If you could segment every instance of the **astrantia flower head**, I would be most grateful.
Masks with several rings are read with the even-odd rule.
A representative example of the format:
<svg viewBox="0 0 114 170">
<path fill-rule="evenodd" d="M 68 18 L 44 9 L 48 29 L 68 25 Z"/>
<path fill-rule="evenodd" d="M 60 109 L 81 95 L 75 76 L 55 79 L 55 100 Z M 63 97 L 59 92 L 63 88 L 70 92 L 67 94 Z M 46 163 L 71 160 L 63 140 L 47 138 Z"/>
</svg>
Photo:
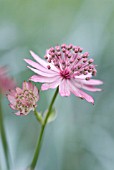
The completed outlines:
<svg viewBox="0 0 114 170">
<path fill-rule="evenodd" d="M 43 57 L 47 60 L 45 61 L 41 59 L 41 58 L 31 51 L 31 53 L 32 57 L 37 61 L 35 62 L 31 60 L 27 59 L 24 60 L 33 67 L 28 66 L 32 71 L 36 73 L 36 75 L 34 75 L 29 79 L 35 82 L 39 82 L 44 83 L 41 87 L 41 90 L 47 90 L 50 88 L 55 88 L 59 86 L 59 92 L 61 96 L 68 96 L 72 93 L 78 97 L 86 100 L 89 102 L 94 103 L 94 99 L 89 95 L 80 89 L 84 89 L 86 90 L 95 92 L 96 91 L 101 91 L 101 89 L 100 88 L 96 88 L 95 85 L 99 85 L 103 83 L 102 81 L 98 80 L 91 79 L 93 75 L 94 76 L 95 76 L 97 71 L 96 70 L 94 63 L 93 65 L 94 60 L 92 59 L 88 59 L 89 54 L 88 52 L 82 53 L 82 48 L 78 46 L 62 44 L 61 46 L 51 47 L 51 48 L 47 50 L 46 55 Z"/>
<path fill-rule="evenodd" d="M 22 89 L 18 87 L 17 86 L 16 90 L 11 90 L 7 97 L 8 97 L 8 99 L 10 102 L 10 106 L 13 110 L 17 110 L 18 111 L 14 114 L 19 115 L 27 115 L 31 110 L 35 111 L 34 110 L 36 107 L 37 106 L 36 103 L 39 99 L 39 96 L 37 87 L 35 86 L 30 82 L 23 82 Z"/>
<path fill-rule="evenodd" d="M 5 67 L 0 67 L 0 93 L 4 93 L 3 94 L 8 92 L 9 89 L 13 89 L 15 87 L 15 83 L 13 79 L 10 78 L 7 74 L 7 68 Z"/>
</svg>

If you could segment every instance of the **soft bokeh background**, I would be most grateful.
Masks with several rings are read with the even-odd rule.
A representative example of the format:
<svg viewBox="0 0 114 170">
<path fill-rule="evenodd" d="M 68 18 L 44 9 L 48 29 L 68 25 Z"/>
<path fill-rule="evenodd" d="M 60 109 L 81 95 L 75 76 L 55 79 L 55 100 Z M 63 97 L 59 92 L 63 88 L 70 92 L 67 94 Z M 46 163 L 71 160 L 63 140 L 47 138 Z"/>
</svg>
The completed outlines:
<svg viewBox="0 0 114 170">
<path fill-rule="evenodd" d="M 16 79 L 18 86 L 20 86 L 23 81 L 28 79 L 32 74 L 32 72 L 26 68 L 26 64 L 23 59 L 26 58 L 30 58 L 29 50 L 33 50 L 42 57 L 44 56 L 46 48 L 59 44 L 64 43 L 79 45 L 84 48 L 84 51 L 89 51 L 90 55 L 95 59 L 95 63 L 98 65 L 97 69 L 98 71 L 97 78 L 104 81 L 103 92 L 91 94 L 95 97 L 95 106 L 79 99 L 72 95 L 68 98 L 63 98 L 58 95 L 55 105 L 58 115 L 54 123 L 49 124 L 46 130 L 43 145 L 41 152 L 39 161 L 36 170 L 114 170 L 114 18 L 114 0 L 32 0 L 0 0 L 0 65 L 7 65 L 9 68 L 9 74 Z M 23 117 L 16 117 L 9 108 L 7 99 L 4 97 L 2 102 L 3 106 L 5 124 L 10 147 L 12 163 L 11 164 L 11 170 L 24 170 L 32 158 L 40 128 L 33 114 Z M 45 110 L 49 103 L 54 92 L 53 90 L 41 93 L 41 99 L 38 105 L 39 110 Z M 0 164 L 1 170 L 5 170 L 4 158 L 0 142 Z"/>
</svg>

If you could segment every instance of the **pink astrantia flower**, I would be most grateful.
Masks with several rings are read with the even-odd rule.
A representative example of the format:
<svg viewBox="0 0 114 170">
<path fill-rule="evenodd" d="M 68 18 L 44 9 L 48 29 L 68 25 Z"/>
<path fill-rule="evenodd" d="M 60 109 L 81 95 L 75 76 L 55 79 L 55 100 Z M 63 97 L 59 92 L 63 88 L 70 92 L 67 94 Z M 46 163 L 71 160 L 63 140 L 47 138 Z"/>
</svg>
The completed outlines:
<svg viewBox="0 0 114 170">
<path fill-rule="evenodd" d="M 14 110 L 16 110 L 19 111 L 14 114 L 18 115 L 27 115 L 31 110 L 35 111 L 34 110 L 36 107 L 37 106 L 36 103 L 39 99 L 39 95 L 37 87 L 35 86 L 30 82 L 23 82 L 22 89 L 18 87 L 17 86 L 16 90 L 11 90 L 7 97 L 8 97 L 8 99 L 10 102 L 10 107 Z"/>
<path fill-rule="evenodd" d="M 89 54 L 90 53 L 86 52 L 82 54 L 82 50 L 83 49 L 78 46 L 76 46 L 63 44 L 60 46 L 52 47 L 48 50 L 47 51 L 45 56 L 44 57 L 47 61 L 42 60 L 42 59 L 33 52 L 31 50 L 30 52 L 32 56 L 36 62 L 33 61 L 29 59 L 25 59 L 25 60 L 28 64 L 32 66 L 32 67 L 28 66 L 32 71 L 36 73 L 36 75 L 34 75 L 29 79 L 35 82 L 39 82 L 44 83 L 41 87 L 41 90 L 47 90 L 50 88 L 55 88 L 59 86 L 59 92 L 61 96 L 68 96 L 72 93 L 78 97 L 86 100 L 89 102 L 94 103 L 94 99 L 89 95 L 80 89 L 83 89 L 94 92 L 98 91 L 102 91 L 101 90 L 100 88 L 96 88 L 95 85 L 101 85 L 103 82 L 99 80 L 91 79 L 92 77 L 96 75 L 96 69 L 94 64 L 93 63 L 94 59 L 88 59 Z"/>
<path fill-rule="evenodd" d="M 15 84 L 14 80 L 10 78 L 7 74 L 7 68 L 5 67 L 0 67 L 0 93 L 5 94 L 3 93 L 7 93 L 9 89 L 13 89 L 15 86 Z"/>
</svg>

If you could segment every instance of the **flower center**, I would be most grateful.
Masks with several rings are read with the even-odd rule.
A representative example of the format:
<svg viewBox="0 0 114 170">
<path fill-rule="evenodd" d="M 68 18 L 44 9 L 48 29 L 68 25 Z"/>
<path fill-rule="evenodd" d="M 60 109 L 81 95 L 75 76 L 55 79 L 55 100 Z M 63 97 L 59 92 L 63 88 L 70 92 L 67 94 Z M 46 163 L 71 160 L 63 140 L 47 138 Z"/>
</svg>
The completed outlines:
<svg viewBox="0 0 114 170">
<path fill-rule="evenodd" d="M 60 71 L 60 75 L 65 79 L 70 79 L 71 77 L 70 73 L 67 69 L 65 70 Z"/>
<path fill-rule="evenodd" d="M 52 64 L 53 65 L 60 71 L 60 75 L 64 78 L 67 79 L 71 79 L 73 77 L 77 76 L 84 75 L 85 79 L 88 80 L 89 80 L 90 75 L 96 76 L 96 72 L 95 65 L 93 63 L 94 60 L 92 59 L 88 59 L 89 54 L 90 53 L 86 52 L 82 54 L 82 48 L 78 46 L 74 46 L 71 44 L 69 45 L 63 44 L 60 46 L 52 47 L 48 50 L 47 51 L 46 55 L 44 57 L 47 61 L 49 64 L 47 66 L 48 69 L 51 69 Z"/>
<path fill-rule="evenodd" d="M 16 106 L 18 110 L 22 111 L 23 110 L 26 112 L 28 112 L 29 109 L 34 107 L 35 105 L 35 97 L 33 93 L 29 90 L 28 92 L 28 90 L 24 90 L 21 94 L 17 96 L 17 102 Z"/>
</svg>

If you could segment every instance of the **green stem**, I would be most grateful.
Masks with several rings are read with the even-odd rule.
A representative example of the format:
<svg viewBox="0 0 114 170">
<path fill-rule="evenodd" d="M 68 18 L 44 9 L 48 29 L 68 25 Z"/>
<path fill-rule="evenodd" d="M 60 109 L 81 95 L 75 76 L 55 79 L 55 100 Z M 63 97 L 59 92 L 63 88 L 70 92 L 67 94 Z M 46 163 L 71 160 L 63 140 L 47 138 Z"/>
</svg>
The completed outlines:
<svg viewBox="0 0 114 170">
<path fill-rule="evenodd" d="M 6 163 L 7 169 L 9 170 L 10 169 L 9 156 L 8 157 L 9 152 L 7 140 L 5 131 L 3 119 L 2 110 L 2 106 L 1 101 L 2 97 L 0 94 L 0 124 L 1 138 L 4 152 Z"/>
<path fill-rule="evenodd" d="M 34 155 L 32 162 L 30 166 L 31 169 L 34 170 L 35 167 L 38 159 L 41 147 L 43 134 L 44 134 L 45 127 L 47 123 L 48 119 L 49 116 L 52 109 L 53 105 L 58 93 L 58 88 L 57 88 L 51 102 L 49 106 L 48 111 L 45 118 L 43 123 L 41 127 L 40 135 L 39 136 L 38 141 Z"/>
</svg>

